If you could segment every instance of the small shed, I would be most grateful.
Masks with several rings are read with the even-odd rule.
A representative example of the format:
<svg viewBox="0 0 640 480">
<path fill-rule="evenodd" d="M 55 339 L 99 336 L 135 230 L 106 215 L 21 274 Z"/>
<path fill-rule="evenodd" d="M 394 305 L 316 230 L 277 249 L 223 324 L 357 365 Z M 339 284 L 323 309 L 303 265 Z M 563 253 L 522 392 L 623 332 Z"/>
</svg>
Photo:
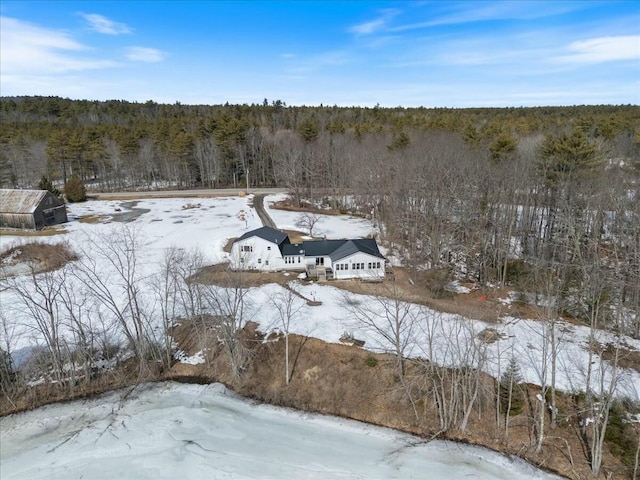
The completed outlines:
<svg viewBox="0 0 640 480">
<path fill-rule="evenodd" d="M 46 226 L 64 223 L 68 221 L 65 203 L 50 192 L 45 190 L 0 189 L 0 227 L 39 230 Z"/>
</svg>

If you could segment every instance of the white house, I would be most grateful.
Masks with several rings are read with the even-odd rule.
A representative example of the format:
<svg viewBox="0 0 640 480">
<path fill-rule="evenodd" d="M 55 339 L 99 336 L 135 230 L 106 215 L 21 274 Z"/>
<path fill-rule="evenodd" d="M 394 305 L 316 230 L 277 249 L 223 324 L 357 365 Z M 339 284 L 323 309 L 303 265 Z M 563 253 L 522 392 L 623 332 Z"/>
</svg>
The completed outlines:
<svg viewBox="0 0 640 480">
<path fill-rule="evenodd" d="M 370 280 L 383 280 L 385 273 L 385 259 L 380 253 L 375 239 L 355 239 L 308 241 L 293 245 L 285 233 L 269 227 L 263 227 L 246 233 L 233 243 L 231 253 L 231 268 L 237 270 L 281 271 L 281 270 L 304 271 L 319 279 L 333 278 L 338 279 L 347 279 L 358 278 Z"/>
</svg>

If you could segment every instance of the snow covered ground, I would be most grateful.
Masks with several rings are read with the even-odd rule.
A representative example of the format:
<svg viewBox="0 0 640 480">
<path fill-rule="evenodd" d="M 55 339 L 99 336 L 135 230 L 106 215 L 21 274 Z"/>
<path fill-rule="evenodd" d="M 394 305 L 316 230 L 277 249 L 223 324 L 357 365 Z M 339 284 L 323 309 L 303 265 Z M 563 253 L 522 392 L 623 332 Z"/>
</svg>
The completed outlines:
<svg viewBox="0 0 640 480">
<path fill-rule="evenodd" d="M 25 413 L 2 418 L 0 459 L 3 480 L 18 479 L 111 479 L 115 478 L 156 479 L 310 479 L 394 479 L 428 478 L 432 480 L 464 478 L 507 480 L 560 478 L 541 471 L 518 459 L 512 459 L 486 449 L 437 440 L 428 442 L 418 437 L 343 419 L 299 412 L 255 403 L 239 398 L 219 384 L 206 386 L 160 383 L 142 385 L 125 398 L 122 391 L 87 400 L 49 406 Z"/>
<path fill-rule="evenodd" d="M 227 259 L 227 254 L 223 252 L 223 248 L 229 238 L 237 237 L 249 230 L 261 227 L 262 225 L 254 209 L 248 205 L 249 197 L 217 197 L 215 198 L 176 198 L 148 199 L 138 201 L 134 208 L 150 211 L 139 216 L 132 223 L 143 239 L 148 257 L 157 259 L 164 249 L 174 246 L 186 249 L 199 248 L 209 263 L 218 263 Z M 94 236 L 110 232 L 121 224 L 107 220 L 109 216 L 120 215 L 127 212 L 126 201 L 88 201 L 83 203 L 74 203 L 67 206 L 70 223 L 63 225 L 70 234 L 39 237 L 25 237 L 6 235 L 0 236 L 0 250 L 5 250 L 13 245 L 36 240 L 55 243 L 68 240 L 72 245 L 85 242 L 87 235 Z M 97 223 L 84 223 L 77 221 L 84 216 L 107 216 L 106 221 Z"/>
<path fill-rule="evenodd" d="M 362 238 L 366 238 L 374 233 L 371 221 L 358 217 L 353 217 L 346 215 L 326 215 L 318 214 L 319 220 L 315 227 L 313 232 L 315 237 L 325 237 L 329 239 Z M 264 202 L 265 209 L 279 228 L 287 230 L 305 230 L 295 225 L 302 213 L 299 212 L 280 210 L 271 208 L 271 205 L 287 198 L 287 194 L 275 194 L 266 196 Z"/>
<path fill-rule="evenodd" d="M 152 295 L 154 277 L 159 271 L 159 264 L 166 248 L 200 249 L 207 264 L 224 262 L 229 256 L 222 250 L 229 238 L 240 236 L 248 230 L 259 227 L 260 223 L 255 211 L 248 205 L 249 197 L 221 197 L 217 198 L 154 199 L 142 200 L 134 207 L 149 210 L 127 225 L 135 227 L 143 244 L 138 261 L 139 274 L 144 288 L 143 302 L 148 315 L 159 318 L 157 302 Z M 410 306 L 415 317 L 421 319 L 413 331 L 407 354 L 429 358 L 445 365 L 462 365 L 465 360 L 456 354 L 457 338 L 486 349 L 486 358 L 481 368 L 498 379 L 512 355 L 517 361 L 525 381 L 539 385 L 551 382 L 549 356 L 544 354 L 545 348 L 542 324 L 533 320 L 505 317 L 495 325 L 472 319 L 463 319 L 417 306 Z M 305 313 L 293 319 L 290 332 L 316 337 L 329 342 L 337 342 L 345 331 L 352 332 L 354 337 L 366 341 L 365 347 L 374 350 L 389 350 L 378 333 L 354 324 L 343 307 L 344 292 L 330 285 L 310 284 L 296 286 L 305 297 L 323 302 L 319 306 L 307 307 Z M 586 347 L 589 333 L 587 328 L 559 322 L 557 326 L 558 350 L 557 387 L 569 392 L 583 389 L 591 364 L 593 384 L 597 385 L 601 375 L 606 381 L 611 373 L 610 364 L 596 355 L 590 358 Z M 70 223 L 65 226 L 67 234 L 38 238 L 44 242 L 68 242 L 73 250 L 91 252 L 97 238 L 124 227 L 117 223 L 84 223 L 76 220 L 87 215 L 114 215 L 117 208 L 125 212 L 122 201 L 90 201 L 69 206 Z M 4 291 L 0 304 L 0 313 L 16 325 L 11 340 L 14 351 L 41 342 L 30 324 L 30 318 L 11 293 Z M 277 328 L 277 312 L 272 300 L 283 287 L 273 284 L 254 289 L 251 296 L 253 306 L 251 319 L 259 323 L 264 331 Z M 330 239 L 369 234 L 369 222 L 344 216 L 326 216 L 320 226 Z M 640 396 L 640 372 L 628 369 L 621 369 L 616 394 L 638 400 Z M 279 228 L 286 228 L 293 225 L 296 213 L 269 210 Z M 494 328 L 500 335 L 500 340 L 485 346 L 476 335 L 487 328 Z M 0 239 L 0 250 L 5 250 L 13 245 L 34 240 L 34 237 L 13 237 L 3 235 Z M 350 300 L 374 306 L 376 299 L 349 293 Z M 598 341 L 603 344 L 615 342 L 613 335 L 605 331 L 597 333 Z M 98 269 L 106 279 L 113 274 L 112 268 L 102 259 Z M 626 348 L 640 351 L 640 341 L 624 337 Z M 122 295 L 114 276 L 114 295 Z M 275 200 L 277 196 L 268 196 L 266 205 Z"/>
<path fill-rule="evenodd" d="M 498 323 L 489 323 L 479 320 L 463 318 L 456 315 L 439 312 L 417 305 L 407 305 L 411 316 L 416 319 L 416 326 L 407 338 L 407 355 L 431 359 L 440 365 L 455 366 L 464 365 L 468 354 L 464 347 L 465 343 L 472 342 L 480 349 L 484 349 L 485 361 L 481 369 L 498 379 L 507 366 L 511 357 L 515 358 L 525 381 L 537 385 L 550 384 L 550 352 L 545 352 L 545 338 L 539 321 L 504 317 Z M 307 298 L 319 301 L 321 305 L 307 308 L 304 314 L 294 318 L 290 325 L 289 332 L 316 337 L 335 344 L 346 330 L 356 338 L 365 341 L 365 348 L 375 351 L 392 351 L 392 346 L 375 330 L 366 328 L 352 320 L 346 313 L 343 305 L 345 301 L 365 303 L 367 308 L 380 311 L 380 324 L 385 320 L 383 313 L 384 305 L 372 297 L 350 293 L 332 286 L 316 284 L 304 285 L 298 284 L 295 288 Z M 610 364 L 595 354 L 590 358 L 586 348 L 590 332 L 588 328 L 557 321 L 556 328 L 558 358 L 557 362 L 556 387 L 567 392 L 579 392 L 585 387 L 590 360 L 591 364 L 592 385 L 598 385 L 601 378 L 608 382 L 612 373 Z M 265 328 L 270 325 L 277 330 L 277 322 L 267 320 L 278 318 L 269 300 L 277 294 L 281 287 L 272 283 L 255 290 L 252 296 L 256 305 L 255 320 Z M 640 373 L 630 369 L 618 369 L 616 395 L 640 400 Z M 477 337 L 479 333 L 488 328 L 495 329 L 500 337 L 498 341 L 485 344 Z M 614 334 L 604 331 L 598 331 L 596 337 L 597 343 L 606 344 L 615 342 Z M 640 340 L 625 338 L 626 345 L 635 350 L 640 350 Z"/>
</svg>

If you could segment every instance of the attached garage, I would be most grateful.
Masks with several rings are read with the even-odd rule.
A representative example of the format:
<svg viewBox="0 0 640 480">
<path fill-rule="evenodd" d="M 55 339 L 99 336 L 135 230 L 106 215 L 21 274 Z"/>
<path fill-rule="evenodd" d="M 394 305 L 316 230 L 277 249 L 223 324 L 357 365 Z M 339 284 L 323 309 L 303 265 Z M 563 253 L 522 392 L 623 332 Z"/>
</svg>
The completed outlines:
<svg viewBox="0 0 640 480">
<path fill-rule="evenodd" d="M 34 230 L 39 230 L 46 226 L 64 223 L 68 221 L 65 203 L 47 190 L 0 189 L 0 227 L 7 228 L 14 228 Z"/>
</svg>

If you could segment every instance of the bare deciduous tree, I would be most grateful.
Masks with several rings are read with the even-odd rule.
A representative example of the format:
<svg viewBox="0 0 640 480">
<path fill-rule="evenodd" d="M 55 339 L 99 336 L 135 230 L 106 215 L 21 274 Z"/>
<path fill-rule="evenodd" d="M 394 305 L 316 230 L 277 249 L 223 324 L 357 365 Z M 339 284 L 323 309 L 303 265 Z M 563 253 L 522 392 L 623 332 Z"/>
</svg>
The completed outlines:
<svg viewBox="0 0 640 480">
<path fill-rule="evenodd" d="M 171 362 L 173 349 L 172 344 L 171 329 L 176 318 L 183 315 L 197 330 L 197 334 L 204 342 L 206 338 L 206 327 L 203 313 L 203 286 L 194 279 L 203 266 L 203 259 L 200 250 L 187 251 L 174 247 L 165 250 L 161 266 L 161 271 L 151 280 L 150 285 L 155 294 L 159 305 L 162 319 L 163 341 L 163 346 L 165 354 L 165 361 L 168 366 Z"/>
<path fill-rule="evenodd" d="M 346 292 L 342 297 L 341 305 L 348 314 L 347 326 L 354 330 L 362 329 L 373 335 L 377 345 L 372 345 L 393 353 L 395 357 L 395 368 L 400 379 L 404 381 L 406 357 L 412 354 L 415 344 L 415 331 L 417 327 L 418 308 L 406 300 L 395 282 L 388 284 L 385 294 L 373 297 L 356 297 Z"/>
<path fill-rule="evenodd" d="M 73 270 L 74 276 L 83 283 L 95 301 L 99 303 L 102 311 L 113 319 L 128 342 L 138 362 L 140 379 L 149 373 L 149 361 L 157 357 L 154 332 L 150 324 L 152 311 L 149 306 L 145 305 L 141 289 L 143 281 L 138 263 L 138 258 L 141 241 L 135 227 L 125 224 L 113 228 L 103 235 L 88 238 L 81 252 L 82 257 Z"/>
<path fill-rule="evenodd" d="M 291 321 L 296 317 L 304 315 L 306 308 L 306 303 L 295 290 L 296 282 L 291 282 L 288 286 L 271 298 L 272 303 L 276 309 L 278 318 L 277 319 L 278 326 L 282 328 L 285 340 L 285 384 L 289 386 L 291 374 L 289 358 L 289 333 Z"/>
<path fill-rule="evenodd" d="M 245 285 L 242 271 L 233 272 L 228 271 L 224 282 L 219 286 L 214 285 L 204 288 L 203 295 L 204 306 L 215 318 L 221 342 L 227 352 L 233 375 L 238 380 L 249 362 L 250 352 L 244 336 L 244 330 L 253 313 L 253 308 L 250 296 L 250 289 Z"/>
<path fill-rule="evenodd" d="M 420 361 L 423 371 L 423 390 L 427 396 L 431 396 L 437 411 L 441 431 L 447 431 L 456 427 L 462 431 L 466 430 L 471 414 L 477 405 L 477 400 L 482 388 L 482 372 L 487 360 L 487 345 L 478 339 L 471 322 L 465 317 L 446 318 L 442 315 L 424 308 L 421 316 L 420 327 L 426 338 L 426 344 L 419 344 L 423 354 Z"/>
<path fill-rule="evenodd" d="M 313 232 L 317 224 L 322 221 L 322 217 L 316 214 L 308 212 L 305 212 L 298 217 L 295 224 L 298 227 L 302 228 L 307 231 L 309 236 L 313 236 Z"/>
<path fill-rule="evenodd" d="M 50 358 L 53 376 L 56 381 L 62 384 L 65 380 L 63 371 L 64 361 L 60 331 L 62 324 L 59 312 L 62 286 L 65 280 L 66 269 L 38 273 L 34 263 L 29 268 L 29 275 L 25 278 L 11 277 L 5 280 L 7 287 L 15 296 L 19 304 L 12 306 L 18 310 L 20 315 L 29 319 L 25 324 L 26 328 L 34 329 L 44 341 Z"/>
</svg>

